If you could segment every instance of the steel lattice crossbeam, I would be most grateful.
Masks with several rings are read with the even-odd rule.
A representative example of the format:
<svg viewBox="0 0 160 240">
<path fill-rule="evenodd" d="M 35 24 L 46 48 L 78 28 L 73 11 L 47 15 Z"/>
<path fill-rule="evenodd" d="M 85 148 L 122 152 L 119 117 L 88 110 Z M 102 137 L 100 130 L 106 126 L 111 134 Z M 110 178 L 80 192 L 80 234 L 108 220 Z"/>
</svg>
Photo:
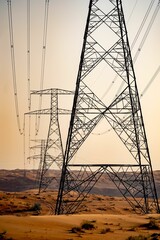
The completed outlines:
<svg viewBox="0 0 160 240">
<path fill-rule="evenodd" d="M 67 171 L 66 175 L 65 188 L 65 193 L 63 196 L 63 203 L 62 214 L 69 214 L 74 213 L 77 211 L 83 210 L 84 206 L 83 203 L 84 199 L 104 173 L 107 173 L 109 177 L 114 183 L 118 189 L 128 202 L 134 210 L 138 213 L 147 213 L 149 209 L 150 212 L 155 211 L 156 203 L 153 188 L 150 183 L 150 170 L 149 165 L 141 165 L 141 169 L 138 164 L 132 165 L 134 164 L 69 164 L 70 171 Z M 145 183 L 146 194 L 144 200 L 143 189 Z M 141 174 L 141 170 L 142 170 L 144 181 L 142 181 Z M 69 195 L 74 192 L 72 195 L 72 199 Z"/>
</svg>

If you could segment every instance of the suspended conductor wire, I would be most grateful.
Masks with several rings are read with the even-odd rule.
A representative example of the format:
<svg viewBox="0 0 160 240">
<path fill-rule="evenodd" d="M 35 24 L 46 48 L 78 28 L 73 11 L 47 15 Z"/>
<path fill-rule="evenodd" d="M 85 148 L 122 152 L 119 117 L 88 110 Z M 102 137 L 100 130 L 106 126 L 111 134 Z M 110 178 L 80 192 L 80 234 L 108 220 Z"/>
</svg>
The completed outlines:
<svg viewBox="0 0 160 240">
<path fill-rule="evenodd" d="M 160 70 L 160 64 L 159 66 L 155 72 L 153 76 L 142 92 L 140 95 L 140 97 L 144 97 L 143 96 L 150 86 L 157 76 L 159 74 Z"/>
<path fill-rule="evenodd" d="M 30 112 L 31 107 L 31 103 L 30 88 L 30 0 L 27 0 L 27 78 L 28 94 L 28 108 Z"/>
<path fill-rule="evenodd" d="M 134 39 L 131 45 L 131 50 L 132 50 L 136 43 L 138 39 L 140 34 L 141 34 L 141 30 L 142 31 L 148 17 L 155 1 L 156 0 L 152 0 L 150 3 L 150 4 L 144 17 L 138 30 L 135 37 L 134 38 Z"/>
<path fill-rule="evenodd" d="M 130 16 L 128 18 L 127 22 L 129 22 L 132 16 L 138 2 L 138 0 L 136 0 L 136 1 L 131 12 Z"/>
<path fill-rule="evenodd" d="M 28 94 L 28 108 L 30 112 L 31 109 L 31 101 L 30 86 L 31 82 L 30 71 L 30 0 L 27 0 L 27 78 Z M 30 155 L 30 139 L 31 123 L 31 115 L 29 115 L 29 124 L 28 139 L 29 153 L 29 157 Z"/>
<path fill-rule="evenodd" d="M 25 113 L 24 115 L 24 119 L 23 132 L 23 150 L 24 158 L 23 156 L 24 166 L 24 174 L 25 176 L 26 166 L 26 152 L 25 139 Z"/>
<path fill-rule="evenodd" d="M 13 82 L 14 96 L 15 106 L 17 122 L 18 127 L 20 134 L 23 134 L 23 132 L 21 128 L 20 122 L 19 109 L 18 99 L 17 86 L 16 72 L 15 61 L 14 44 L 13 32 L 13 28 L 12 13 L 12 9 L 11 0 L 7 0 L 8 6 L 8 12 L 9 28 L 10 43 L 11 51 L 11 58 L 12 72 Z"/>
<path fill-rule="evenodd" d="M 28 135 L 28 139 L 29 153 L 29 158 L 30 156 L 30 145 L 31 139 L 30 141 L 31 137 L 31 115 L 29 115 L 29 124 Z"/>
<path fill-rule="evenodd" d="M 143 19 L 134 39 L 131 45 L 131 51 L 132 51 L 142 31 L 146 22 L 150 12 L 152 8 L 155 1 L 156 0 L 152 0 Z M 114 83 L 115 83 L 118 78 L 118 74 L 117 76 L 116 74 L 113 80 L 108 88 L 105 92 L 102 97 L 102 99 L 105 97 L 112 87 Z M 115 97 L 116 97 L 121 90 L 123 86 L 123 82 L 122 82 L 119 88 Z M 136 59 L 137 58 L 140 52 L 141 51 L 138 51 L 137 55 Z M 136 3 L 135 5 L 137 4 L 137 1 Z M 141 47 L 137 48 L 140 49 L 140 48 Z M 135 8 L 135 6 L 134 7 L 133 9 Z M 132 13 L 133 11 L 132 9 Z"/>
<path fill-rule="evenodd" d="M 134 62 L 137 60 L 138 56 L 139 55 L 142 48 L 148 35 L 155 20 L 160 7 L 160 6 L 159 2 L 158 5 L 157 5 L 155 10 L 150 21 L 148 26 L 143 37 L 141 42 L 135 55 L 133 59 L 133 63 Z"/>
<path fill-rule="evenodd" d="M 139 55 L 146 40 L 153 24 L 155 20 L 160 7 L 160 6 L 159 2 L 155 9 L 152 16 L 147 28 L 142 39 L 137 51 L 133 59 L 133 63 L 135 63 L 136 62 Z M 123 80 L 119 88 L 115 97 L 118 96 L 122 89 L 125 83 Z"/>
<path fill-rule="evenodd" d="M 35 137 L 34 138 L 36 143 L 37 139 L 37 135 L 35 131 Z M 34 148 L 34 155 L 36 155 L 36 148 Z M 37 128 L 36 125 L 36 120 L 35 123 L 35 130 Z"/>
<path fill-rule="evenodd" d="M 140 97 L 141 99 L 149 88 L 150 86 L 156 78 L 158 75 L 160 71 L 160 64 L 157 69 L 148 83 L 140 95 Z M 101 133 L 91 133 L 94 135 L 103 135 L 107 133 L 108 133 L 114 129 L 112 128 L 110 128 L 105 131 Z"/>
<path fill-rule="evenodd" d="M 49 0 L 45 0 L 45 5 L 44 22 L 43 36 L 43 40 L 42 57 L 41 70 L 40 85 L 40 90 L 43 90 L 44 80 L 44 74 L 45 66 L 46 50 L 47 34 L 48 24 L 48 20 L 49 4 Z M 41 110 L 42 104 L 42 94 L 40 94 L 39 101 L 39 110 Z M 38 122 L 36 131 L 37 133 L 35 134 L 38 134 L 40 123 L 40 114 L 38 117 Z"/>
</svg>

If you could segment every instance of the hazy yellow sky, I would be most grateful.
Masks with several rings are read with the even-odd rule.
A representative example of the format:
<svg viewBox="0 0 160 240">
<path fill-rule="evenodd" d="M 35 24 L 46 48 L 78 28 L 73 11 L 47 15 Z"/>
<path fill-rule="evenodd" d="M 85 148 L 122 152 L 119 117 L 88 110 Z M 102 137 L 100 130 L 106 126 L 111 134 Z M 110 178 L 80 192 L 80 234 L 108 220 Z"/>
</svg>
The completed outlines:
<svg viewBox="0 0 160 240">
<path fill-rule="evenodd" d="M 49 7 L 48 32 L 47 39 L 46 60 L 44 82 L 44 88 L 58 88 L 74 90 L 80 56 L 89 1 L 87 0 L 50 0 Z M 0 44 L 0 169 L 4 168 L 11 169 L 24 167 L 24 159 L 23 138 L 18 131 L 15 110 L 11 64 L 9 34 L 8 23 L 7 0 L 0 0 L 0 27 L 1 31 Z M 23 125 L 23 114 L 28 111 L 27 106 L 27 54 L 26 41 L 27 37 L 26 32 L 26 0 L 12 0 L 13 25 L 14 33 L 14 43 L 18 94 L 21 126 Z M 160 96 L 159 92 L 160 86 L 160 74 L 159 74 L 141 100 L 143 114 L 152 162 L 154 169 L 160 169 L 160 129 L 159 125 L 160 113 Z M 127 161 L 128 153 L 116 137 L 111 135 L 111 133 L 101 134 L 106 131 L 109 127 L 106 122 L 102 122 L 87 141 L 87 144 L 83 146 L 75 157 L 74 162 L 79 158 L 85 162 L 92 158 L 93 162 L 100 161 L 106 161 L 106 155 L 104 149 L 107 149 L 107 156 L 113 163 L 116 156 Z M 152 77 L 154 73 L 160 64 L 160 30 L 159 26 L 160 18 L 160 12 L 159 12 L 135 65 L 135 69 L 139 91 L 141 93 Z M 31 90 L 40 88 L 41 61 L 42 51 L 44 6 L 45 0 L 31 0 Z M 130 19 L 127 25 L 130 43 L 132 42 L 149 5 L 152 0 L 131 0 L 123 0 L 124 10 L 126 19 Z M 136 53 L 148 23 L 159 0 L 154 3 L 153 9 L 143 32 L 133 50 L 132 55 Z M 26 167 L 32 168 L 33 164 L 26 161 Z M 96 145 L 96 154 L 92 151 Z M 44 107 L 48 107 L 47 102 L 45 102 Z M 137 2 L 136 6 L 132 14 L 133 8 Z M 66 125 L 62 127 L 67 129 Z M 98 74 L 94 78 L 98 78 Z M 28 153 L 26 152 L 26 158 Z"/>
</svg>

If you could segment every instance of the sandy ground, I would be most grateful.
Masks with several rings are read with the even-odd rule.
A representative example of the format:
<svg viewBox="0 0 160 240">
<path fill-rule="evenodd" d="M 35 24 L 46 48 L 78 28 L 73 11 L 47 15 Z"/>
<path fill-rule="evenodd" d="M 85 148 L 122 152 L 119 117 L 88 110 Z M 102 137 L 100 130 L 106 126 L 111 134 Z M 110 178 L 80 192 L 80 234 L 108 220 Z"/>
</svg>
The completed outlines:
<svg viewBox="0 0 160 240">
<path fill-rule="evenodd" d="M 4 192 L 0 192 L 0 240 L 75 240 L 79 239 L 90 240 L 147 240 L 156 240 L 160 239 L 160 214 L 144 215 L 136 215 L 123 198 L 119 197 L 111 197 L 91 194 L 87 197 L 85 210 L 73 215 L 61 215 L 59 216 L 51 215 L 52 211 L 51 205 L 55 203 L 55 199 L 56 193 L 52 192 L 47 192 L 39 195 L 34 191 L 27 192 L 16 192 L 10 193 Z M 42 206 L 40 211 L 33 211 L 33 206 L 38 203 Z M 93 228 L 89 230 L 83 227 L 83 223 L 86 223 L 92 226 Z M 134 238 L 138 235 L 146 236 L 146 238 L 142 237 Z"/>
<path fill-rule="evenodd" d="M 145 215 L 141 216 L 137 215 L 123 215 L 101 214 L 81 214 L 83 215 L 55 216 L 20 216 L 22 217 L 14 216 L 10 216 L 6 215 L 0 216 L 0 232 L 6 231 L 5 238 L 3 239 L 28 240 L 52 240 L 50 239 L 59 240 L 72 240 L 78 239 L 99 240 L 104 239 L 113 240 L 117 239 L 120 240 L 124 240 L 131 236 L 136 236 L 141 235 L 151 237 L 148 239 L 160 239 L 160 229 L 151 229 L 146 225 L 152 218 L 158 224 L 160 224 L 160 215 Z M 91 222 L 95 228 L 90 230 L 83 229 L 81 232 L 73 232 L 74 227 L 80 227 L 82 223 L 87 221 Z"/>
</svg>

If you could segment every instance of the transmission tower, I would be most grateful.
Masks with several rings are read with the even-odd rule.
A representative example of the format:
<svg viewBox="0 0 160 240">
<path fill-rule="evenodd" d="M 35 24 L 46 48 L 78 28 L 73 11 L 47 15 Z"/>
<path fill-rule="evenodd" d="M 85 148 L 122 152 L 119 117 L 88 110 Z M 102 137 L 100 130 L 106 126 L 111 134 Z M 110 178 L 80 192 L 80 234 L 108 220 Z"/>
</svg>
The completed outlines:
<svg viewBox="0 0 160 240">
<path fill-rule="evenodd" d="M 39 182 L 39 192 L 40 194 L 41 190 L 46 190 L 54 178 L 55 177 L 49 177 L 48 175 L 48 171 L 51 167 L 52 166 L 53 168 L 53 164 L 61 170 L 62 168 L 64 153 L 63 155 L 63 150 L 61 134 L 59 120 L 59 115 L 63 115 L 70 114 L 70 110 L 62 109 L 58 106 L 59 97 L 63 95 L 73 95 L 72 91 L 63 90 L 59 89 L 46 89 L 44 90 L 37 91 L 33 91 L 32 90 L 31 95 L 49 95 L 51 99 L 50 102 L 50 108 L 31 111 L 26 114 L 39 116 L 42 115 L 49 115 L 50 117 L 49 125 L 48 130 L 48 134 L 46 138 L 45 143 L 43 140 L 41 147 L 40 163 L 37 177 L 38 177 L 37 181 Z"/>
<path fill-rule="evenodd" d="M 39 162 L 39 166 L 37 171 L 35 180 L 36 182 L 36 186 L 38 186 L 39 190 L 39 194 L 41 190 L 39 187 L 40 187 L 40 182 L 41 176 L 42 166 L 44 158 L 45 147 L 46 145 L 46 140 L 42 139 L 37 139 L 35 140 L 31 140 L 31 141 L 36 143 L 37 144 L 29 148 L 32 150 L 34 150 L 34 154 L 33 155 L 28 157 L 27 159 L 32 160 L 40 161 Z M 40 150 L 38 152 L 38 154 L 36 150 Z"/>
<path fill-rule="evenodd" d="M 103 173 L 107 173 L 111 179 L 131 206 L 136 210 L 143 213 L 153 212 L 151 211 L 159 212 L 159 207 L 148 146 L 142 114 L 139 96 L 127 32 L 121 0 L 90 0 L 88 14 L 84 36 L 83 44 L 78 72 L 69 128 L 60 183 L 55 212 L 55 214 L 64 214 L 75 213 L 83 204 L 85 198 L 102 175 Z M 71 163 L 72 158 L 102 119 L 106 119 L 124 145 L 131 154 L 133 162 L 126 164 L 122 162 L 118 164 L 109 163 L 108 161 L 104 164 L 75 164 Z M 113 95 L 112 97 L 108 96 L 108 104 L 104 103 L 95 91 L 92 90 L 94 72 L 102 63 L 108 65 L 110 70 L 117 74 L 123 83 L 123 88 L 117 96 Z M 106 84 L 109 82 L 109 75 L 105 74 Z M 100 79 L 98 82 L 99 86 L 101 85 Z M 107 35 L 105 33 L 107 28 Z"/>
</svg>

